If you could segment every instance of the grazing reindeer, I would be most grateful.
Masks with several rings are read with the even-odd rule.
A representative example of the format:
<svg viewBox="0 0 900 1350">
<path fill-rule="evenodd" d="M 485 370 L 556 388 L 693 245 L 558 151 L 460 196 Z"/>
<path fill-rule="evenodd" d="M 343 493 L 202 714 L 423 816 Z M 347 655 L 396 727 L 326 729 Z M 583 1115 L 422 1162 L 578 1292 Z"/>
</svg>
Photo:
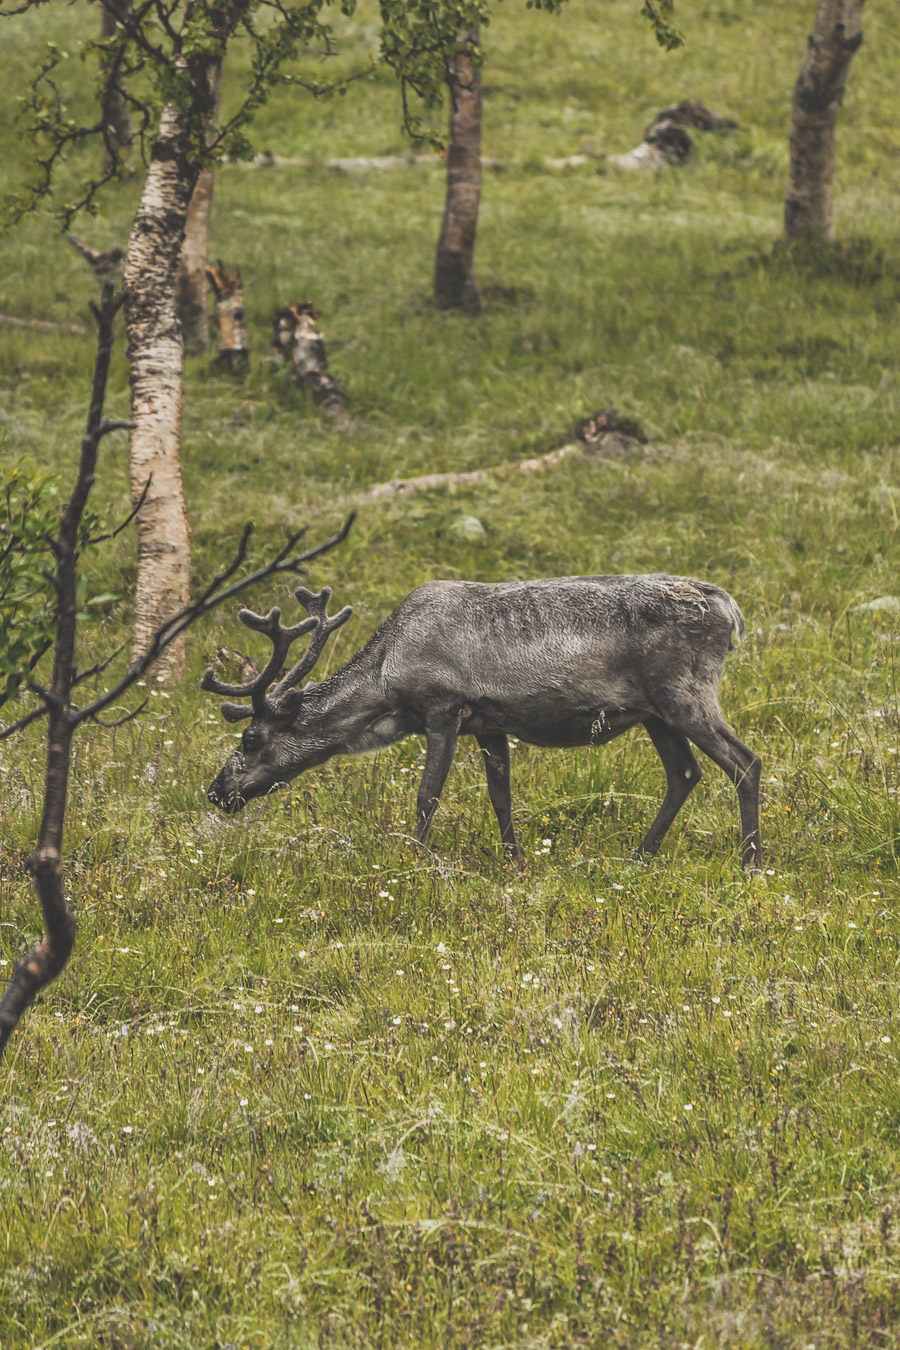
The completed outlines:
<svg viewBox="0 0 900 1350">
<path fill-rule="evenodd" d="M 461 734 L 474 735 L 482 749 L 490 797 L 509 856 L 520 855 L 511 817 L 509 734 L 536 745 L 564 747 L 604 743 L 642 722 L 663 762 L 667 780 L 665 798 L 636 855 L 654 853 L 701 774 L 688 740 L 712 758 L 735 783 L 740 807 L 743 865 L 760 866 L 759 805 L 760 760 L 728 728 L 719 709 L 717 688 L 726 653 L 744 630 L 743 616 L 728 593 L 706 582 L 663 575 L 575 577 L 497 584 L 433 581 L 412 590 L 348 664 L 322 683 L 297 687 L 314 666 L 330 634 L 350 618 L 350 607 L 328 617 L 329 587 L 314 595 L 301 587 L 294 594 L 310 616 L 293 627 L 283 627 L 277 607 L 264 617 L 242 609 L 240 620 L 272 641 L 272 657 L 259 675 L 241 684 L 224 684 L 208 669 L 200 684 L 210 692 L 251 698 L 250 706 L 224 703 L 223 714 L 229 721 L 252 718 L 239 746 L 208 790 L 209 801 L 229 813 L 334 756 L 376 749 L 412 734 L 425 734 L 427 759 L 418 795 L 416 841 L 424 845 Z M 306 653 L 279 678 L 290 644 L 305 633 L 311 634 Z"/>
</svg>

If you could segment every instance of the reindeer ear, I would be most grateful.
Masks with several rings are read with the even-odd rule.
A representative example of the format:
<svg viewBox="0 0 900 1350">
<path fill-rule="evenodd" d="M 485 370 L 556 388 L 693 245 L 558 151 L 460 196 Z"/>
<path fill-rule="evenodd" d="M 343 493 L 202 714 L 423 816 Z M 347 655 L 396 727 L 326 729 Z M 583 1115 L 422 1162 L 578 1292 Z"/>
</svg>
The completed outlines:
<svg viewBox="0 0 900 1350">
<path fill-rule="evenodd" d="M 318 688 L 318 683 L 314 680 L 310 679 L 303 687 L 302 693 L 306 694 Z"/>
<path fill-rule="evenodd" d="M 254 716 L 253 709 L 248 705 L 241 705 L 230 703 L 221 704 L 221 712 L 226 721 L 234 723 Z"/>
<path fill-rule="evenodd" d="M 282 714 L 287 714 L 292 716 L 298 713 L 302 705 L 305 691 L 294 688 L 288 690 L 278 698 L 277 703 L 278 712 Z"/>
</svg>

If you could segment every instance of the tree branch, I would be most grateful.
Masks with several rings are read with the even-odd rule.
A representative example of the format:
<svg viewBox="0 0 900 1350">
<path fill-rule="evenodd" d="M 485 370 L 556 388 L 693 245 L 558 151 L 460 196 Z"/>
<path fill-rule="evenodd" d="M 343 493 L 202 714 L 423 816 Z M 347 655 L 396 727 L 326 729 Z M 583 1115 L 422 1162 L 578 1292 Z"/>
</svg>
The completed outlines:
<svg viewBox="0 0 900 1350">
<path fill-rule="evenodd" d="M 227 568 L 216 576 L 196 601 L 179 611 L 155 631 L 145 651 L 129 668 L 118 682 L 106 693 L 72 714 L 74 725 L 91 718 L 113 703 L 145 674 L 171 642 L 201 617 L 242 593 L 262 580 L 283 573 L 301 574 L 304 564 L 336 547 L 347 537 L 356 515 L 353 511 L 340 531 L 323 543 L 297 556 L 290 555 L 307 530 L 308 526 L 290 536 L 280 551 L 266 564 L 229 586 L 222 588 L 243 562 L 252 526 L 246 526 L 234 558 Z"/>
<path fill-rule="evenodd" d="M 62 879 L 61 852 L 67 800 L 72 738 L 78 722 L 71 709 L 76 633 L 78 536 L 86 504 L 94 482 L 97 448 L 103 433 L 103 407 L 111 353 L 114 316 L 121 302 L 111 284 L 104 285 L 100 307 L 93 307 L 97 326 L 97 350 L 88 416 L 75 484 L 61 516 L 55 543 L 57 604 L 53 672 L 49 690 L 31 680 L 27 686 L 45 705 L 19 720 L 18 729 L 46 713 L 48 726 L 43 808 L 37 846 L 27 862 L 43 912 L 45 935 L 37 947 L 19 961 L 0 1001 L 0 1056 L 26 1008 L 34 1001 L 41 990 L 62 972 L 75 942 L 75 916 L 66 899 Z"/>
<path fill-rule="evenodd" d="M 27 714 L 13 723 L 0 730 L 0 741 L 5 740 L 17 732 L 25 728 L 35 721 L 47 715 L 48 709 L 45 705 L 32 710 Z"/>
<path fill-rule="evenodd" d="M 46 934 L 40 944 L 18 962 L 0 1003 L 0 1057 L 21 1016 L 43 988 L 58 976 L 66 965 L 74 945 L 75 933 L 75 918 L 64 897 L 60 851 L 48 845 L 37 849 L 28 859 L 27 866 L 33 878 L 45 918 Z"/>
<path fill-rule="evenodd" d="M 111 665 L 114 660 L 118 657 L 128 644 L 124 643 L 114 650 L 109 656 L 98 662 L 87 670 L 76 674 L 72 682 L 73 688 L 100 674 Z"/>
<path fill-rule="evenodd" d="M 119 718 L 108 721 L 100 719 L 96 714 L 92 715 L 90 719 L 95 724 L 108 729 L 115 729 L 137 718 L 144 710 L 147 706 L 149 699 L 145 698 L 137 707 Z"/>
<path fill-rule="evenodd" d="M 115 538 L 125 530 L 138 514 L 146 499 L 152 481 L 149 477 L 134 507 L 119 525 L 114 529 L 104 534 L 90 537 L 83 541 L 82 547 L 88 547 Z M 112 429 L 132 428 L 134 424 L 129 422 L 117 424 Z"/>
</svg>

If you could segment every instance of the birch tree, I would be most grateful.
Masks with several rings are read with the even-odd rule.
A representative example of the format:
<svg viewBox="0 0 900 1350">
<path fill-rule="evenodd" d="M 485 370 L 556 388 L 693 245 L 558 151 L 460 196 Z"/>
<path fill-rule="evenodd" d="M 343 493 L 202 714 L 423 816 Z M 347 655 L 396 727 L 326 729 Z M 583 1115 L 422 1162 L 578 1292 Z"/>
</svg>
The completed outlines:
<svg viewBox="0 0 900 1350">
<path fill-rule="evenodd" d="M 200 171 L 189 205 L 176 283 L 176 303 L 185 349 L 192 352 L 205 351 L 209 343 L 209 323 L 207 270 L 209 263 L 209 239 L 215 174 L 212 165 L 206 164 Z M 221 97 L 222 67 L 219 61 L 210 72 L 212 88 L 212 123 L 217 122 Z"/>
<path fill-rule="evenodd" d="M 785 234 L 788 240 L 830 240 L 835 238 L 832 187 L 835 163 L 837 119 L 852 58 L 862 42 L 861 16 L 864 0 L 819 0 L 814 26 L 795 86 L 790 141 L 790 169 L 784 207 Z"/>
<path fill-rule="evenodd" d="M 97 121 L 87 125 L 70 116 L 62 77 L 68 55 L 49 43 L 24 101 L 36 142 L 50 148 L 34 160 L 31 176 L 13 200 L 13 214 L 21 216 L 45 201 L 55 204 L 55 169 L 74 147 L 93 135 L 105 140 L 112 85 L 126 99 L 148 170 L 128 246 L 125 267 L 125 318 L 131 373 L 130 477 L 133 501 L 138 505 L 138 568 L 132 653 L 135 660 L 167 617 L 189 601 L 190 539 L 181 475 L 183 340 L 176 302 L 176 281 L 190 205 L 203 169 L 211 169 L 226 151 L 238 155 L 248 150 L 244 130 L 281 76 L 282 69 L 302 48 L 329 47 L 330 30 L 323 17 L 330 0 L 135 0 L 131 5 L 115 2 L 115 32 L 98 43 L 87 39 L 77 59 L 101 47 L 103 79 Z M 235 113 L 220 125 L 217 114 L 219 75 L 228 44 L 237 37 L 250 44 L 251 66 Z M 119 174 L 120 164 L 107 159 L 102 172 L 56 210 L 65 228 L 83 208 L 92 208 L 100 192 Z M 184 665 L 184 639 L 177 637 L 160 654 L 159 674 L 165 679 L 180 679 Z M 23 0 L 7 17 L 39 5 L 43 0 Z M 351 13 L 355 0 L 340 0 L 343 13 Z"/>
</svg>

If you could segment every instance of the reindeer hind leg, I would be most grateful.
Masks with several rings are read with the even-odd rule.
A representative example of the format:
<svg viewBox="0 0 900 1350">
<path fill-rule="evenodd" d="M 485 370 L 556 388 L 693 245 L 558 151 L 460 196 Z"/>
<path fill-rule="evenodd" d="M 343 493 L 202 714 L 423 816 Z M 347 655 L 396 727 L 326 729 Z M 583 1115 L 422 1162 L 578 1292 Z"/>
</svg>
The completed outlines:
<svg viewBox="0 0 900 1350">
<path fill-rule="evenodd" d="M 739 804 L 742 840 L 742 861 L 745 868 L 757 870 L 761 867 L 763 858 L 760 834 L 759 811 L 759 790 L 761 774 L 761 759 L 743 743 L 726 724 L 717 706 L 709 719 L 694 719 L 690 724 L 680 723 L 680 727 L 688 737 L 724 771 L 735 784 Z"/>
<path fill-rule="evenodd" d="M 656 817 L 635 854 L 637 858 L 654 854 L 685 801 L 702 776 L 700 769 L 685 736 L 654 715 L 645 719 L 644 725 L 659 755 L 666 773 L 667 785 L 665 797 Z"/>
<path fill-rule="evenodd" d="M 510 760 L 508 737 L 504 734 L 476 737 L 483 754 L 489 794 L 499 825 L 502 839 L 509 859 L 518 860 L 521 856 L 514 830 L 512 815 Z"/>
</svg>

